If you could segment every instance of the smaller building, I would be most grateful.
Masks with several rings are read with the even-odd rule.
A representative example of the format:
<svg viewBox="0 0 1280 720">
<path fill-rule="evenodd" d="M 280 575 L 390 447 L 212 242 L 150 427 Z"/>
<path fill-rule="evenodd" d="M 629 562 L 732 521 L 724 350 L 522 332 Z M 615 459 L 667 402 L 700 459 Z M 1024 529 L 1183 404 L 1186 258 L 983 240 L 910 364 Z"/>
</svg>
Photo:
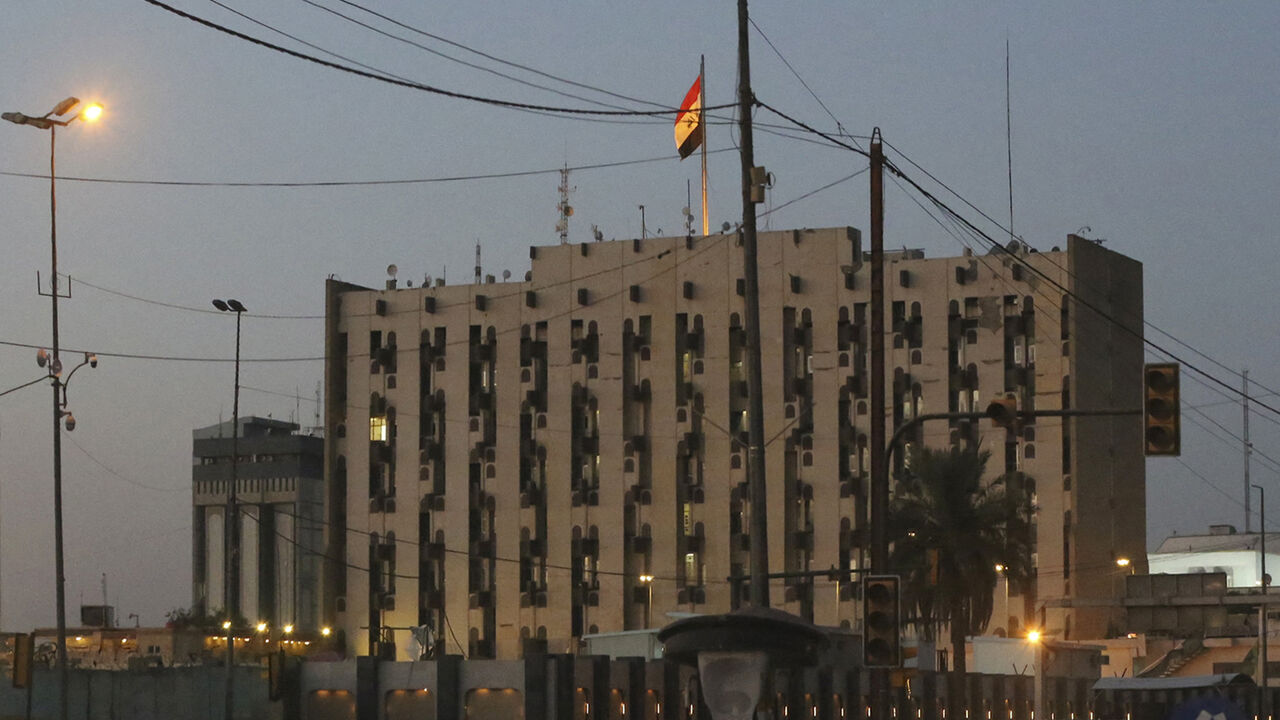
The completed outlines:
<svg viewBox="0 0 1280 720">
<path fill-rule="evenodd" d="M 1169 536 L 1147 557 L 1151 574 L 1174 574 L 1225 573 L 1228 588 L 1251 588 L 1261 586 L 1262 555 L 1261 551 L 1262 533 L 1239 533 L 1234 526 L 1228 524 L 1210 525 L 1207 534 Z M 1280 570 L 1280 533 L 1266 533 L 1266 563 L 1273 578 Z"/>
<path fill-rule="evenodd" d="M 224 557 L 225 513 L 233 470 L 233 447 L 239 460 L 234 467 L 239 518 L 239 564 L 231 573 L 231 585 L 238 594 L 239 615 L 250 624 L 265 622 L 272 626 L 294 625 L 299 631 L 314 631 L 320 627 L 320 597 L 323 545 L 323 437 L 299 432 L 299 425 L 267 418 L 241 417 L 238 428 L 230 421 L 193 431 L 193 611 L 198 615 L 217 614 L 226 606 Z"/>
</svg>

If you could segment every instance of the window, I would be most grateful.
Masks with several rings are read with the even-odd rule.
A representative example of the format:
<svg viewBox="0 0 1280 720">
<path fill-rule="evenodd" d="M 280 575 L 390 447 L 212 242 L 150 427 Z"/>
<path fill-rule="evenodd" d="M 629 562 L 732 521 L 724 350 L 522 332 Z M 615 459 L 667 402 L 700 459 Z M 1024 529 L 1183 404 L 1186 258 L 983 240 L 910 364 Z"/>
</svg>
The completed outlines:
<svg viewBox="0 0 1280 720">
<path fill-rule="evenodd" d="M 370 416 L 370 442 L 387 442 L 389 434 L 388 431 L 388 425 L 386 416 Z"/>
</svg>

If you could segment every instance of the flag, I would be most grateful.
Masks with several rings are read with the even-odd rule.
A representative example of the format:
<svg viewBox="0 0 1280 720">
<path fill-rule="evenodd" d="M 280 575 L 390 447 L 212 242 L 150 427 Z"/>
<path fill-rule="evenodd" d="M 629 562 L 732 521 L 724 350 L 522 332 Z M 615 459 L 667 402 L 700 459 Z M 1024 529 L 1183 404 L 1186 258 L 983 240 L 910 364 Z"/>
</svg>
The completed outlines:
<svg viewBox="0 0 1280 720">
<path fill-rule="evenodd" d="M 703 129 L 701 121 L 701 109 L 702 105 L 701 88 L 701 76 L 693 84 L 683 100 L 680 113 L 676 116 L 674 131 L 676 145 L 681 159 L 685 158 L 694 152 L 703 142 Z"/>
</svg>

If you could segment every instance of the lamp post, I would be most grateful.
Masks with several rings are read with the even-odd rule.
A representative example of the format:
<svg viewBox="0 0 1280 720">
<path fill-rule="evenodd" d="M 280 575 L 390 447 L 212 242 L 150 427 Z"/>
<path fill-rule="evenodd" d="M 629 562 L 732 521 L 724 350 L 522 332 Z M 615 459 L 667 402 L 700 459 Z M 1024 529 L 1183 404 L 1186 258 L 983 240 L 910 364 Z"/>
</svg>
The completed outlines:
<svg viewBox="0 0 1280 720">
<path fill-rule="evenodd" d="M 1000 620 L 1005 630 L 1005 636 L 1009 637 L 1012 623 L 1009 622 L 1009 608 L 1008 604 L 1009 600 L 1009 582 L 1006 565 L 998 563 L 993 567 L 1000 578 L 1003 585 L 1003 596 L 1002 613 Z"/>
<path fill-rule="evenodd" d="M 1033 646 L 1034 657 L 1033 664 L 1033 713 L 1032 720 L 1044 720 L 1045 694 L 1045 677 L 1043 665 L 1047 656 L 1044 639 L 1041 632 L 1037 630 L 1030 630 L 1027 635 L 1027 639 Z"/>
<path fill-rule="evenodd" d="M 638 578 L 639 582 L 647 587 L 647 595 L 645 609 L 645 621 L 644 626 L 647 630 L 650 626 L 651 618 L 652 590 L 652 584 L 655 578 L 652 574 L 641 574 Z"/>
<path fill-rule="evenodd" d="M 87 105 L 83 111 L 64 120 L 58 119 L 67 115 L 80 101 L 74 97 L 68 97 L 43 116 L 36 117 L 17 112 L 0 113 L 0 118 L 19 125 L 26 125 L 50 132 L 50 221 L 51 267 L 50 286 L 52 329 L 52 356 L 39 355 L 38 359 L 43 367 L 47 361 L 53 393 L 53 424 L 55 547 L 57 654 L 59 677 L 59 718 L 65 720 L 68 711 L 64 557 L 62 505 L 61 461 L 61 432 L 64 414 L 67 418 L 67 430 L 74 428 L 74 418 L 65 412 L 65 385 L 61 380 L 62 363 L 60 358 L 56 222 L 56 127 L 63 127 L 80 118 L 91 122 L 97 120 L 102 112 L 102 107 L 96 103 Z M 91 363 L 96 367 L 96 355 Z"/>
<path fill-rule="evenodd" d="M 229 623 L 233 626 L 238 613 L 238 593 L 239 585 L 238 568 L 239 528 L 237 502 L 238 462 L 238 438 L 239 434 L 238 411 L 241 333 L 241 320 L 246 308 L 240 301 L 233 299 L 224 300 L 215 299 L 211 302 L 219 311 L 236 313 L 236 332 L 234 372 L 232 458 L 224 521 L 224 603 Z M 232 720 L 234 705 L 234 629 L 229 629 L 227 642 L 224 720 Z"/>
<path fill-rule="evenodd" d="M 1267 603 L 1270 579 L 1266 571 L 1266 534 L 1265 511 L 1265 489 L 1260 485 L 1251 483 L 1251 487 L 1259 491 L 1259 508 L 1260 522 L 1259 526 L 1260 552 L 1260 583 L 1262 590 L 1262 601 L 1259 606 L 1260 616 L 1259 632 L 1260 638 L 1260 665 L 1259 681 L 1260 699 L 1259 707 L 1261 719 L 1266 720 L 1269 716 L 1269 701 L 1267 665 L 1268 657 L 1268 608 Z"/>
</svg>

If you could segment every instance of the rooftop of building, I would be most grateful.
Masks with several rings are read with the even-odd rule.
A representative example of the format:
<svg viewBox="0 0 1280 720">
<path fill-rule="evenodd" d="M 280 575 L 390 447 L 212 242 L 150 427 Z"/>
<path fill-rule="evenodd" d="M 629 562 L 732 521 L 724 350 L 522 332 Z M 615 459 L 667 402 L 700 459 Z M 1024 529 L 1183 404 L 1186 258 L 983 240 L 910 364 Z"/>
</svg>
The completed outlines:
<svg viewBox="0 0 1280 720">
<path fill-rule="evenodd" d="M 971 258 L 979 254 L 1024 257 L 1041 254 L 1040 250 L 1024 241 L 1015 239 L 1001 245 L 990 247 L 984 254 L 967 247 L 961 255 L 926 258 L 925 249 L 904 246 L 884 249 L 885 262 L 936 260 L 953 260 L 960 257 Z M 620 246 L 629 244 L 639 248 L 639 243 L 656 243 L 660 246 L 720 237 L 714 234 L 709 236 L 652 236 L 644 238 L 598 240 L 588 243 L 550 244 L 530 246 L 530 256 L 536 265 L 540 255 L 555 254 L 570 246 L 585 245 L 582 251 L 584 255 L 591 246 Z M 856 238 L 857 256 L 865 263 L 869 263 L 870 253 L 862 243 L 860 230 L 847 226 L 824 228 L 798 228 L 759 232 L 759 241 L 762 247 L 771 242 L 780 243 L 797 234 L 828 234 L 832 236 L 847 235 Z M 484 273 L 478 266 L 475 277 L 467 276 L 464 282 L 448 283 L 444 277 L 425 276 L 416 289 L 453 287 L 495 284 L 499 281 L 496 275 Z M 339 291 L 400 290 L 415 289 L 414 280 L 399 281 L 399 269 L 394 264 L 388 268 L 390 275 L 383 288 L 369 287 L 332 278 L 339 287 Z M 1055 244 L 1042 253 L 1049 254 L 1068 252 L 1078 244 L 1084 243 L 1118 257 L 1124 256 L 1102 247 L 1097 241 L 1069 233 L 1064 247 Z M 535 275 L 531 268 L 521 277 L 504 270 L 501 283 L 531 282 Z"/>
<path fill-rule="evenodd" d="M 274 419 L 269 417 L 248 416 L 239 418 L 239 434 L 240 438 L 257 437 L 279 437 L 303 434 L 298 424 Z M 209 426 L 193 430 L 193 439 L 198 440 L 228 438 L 232 437 L 235 426 L 235 421 L 228 420 Z"/>
<path fill-rule="evenodd" d="M 1212 525 L 1206 534 L 1182 535 L 1175 534 L 1165 539 L 1153 553 L 1156 554 L 1258 551 L 1262 533 L 1240 533 L 1233 525 Z M 1266 537 L 1267 543 L 1280 552 L 1280 533 L 1267 532 Z"/>
</svg>

